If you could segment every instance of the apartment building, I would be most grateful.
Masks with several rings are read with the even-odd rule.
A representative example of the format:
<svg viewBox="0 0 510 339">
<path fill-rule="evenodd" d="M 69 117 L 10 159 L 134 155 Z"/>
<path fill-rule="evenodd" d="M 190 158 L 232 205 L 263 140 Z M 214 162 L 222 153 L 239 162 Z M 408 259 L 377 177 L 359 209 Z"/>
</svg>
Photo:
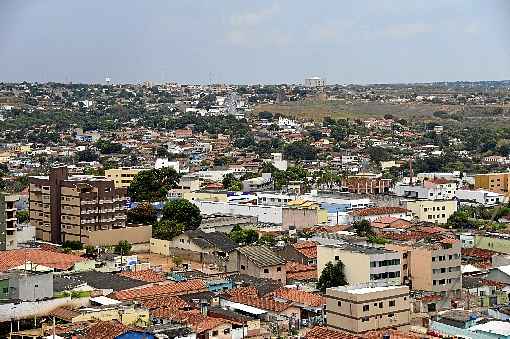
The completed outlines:
<svg viewBox="0 0 510 339">
<path fill-rule="evenodd" d="M 328 261 L 334 264 L 339 261 L 343 262 L 345 279 L 349 285 L 356 284 L 374 282 L 382 283 L 399 284 L 402 282 L 402 253 L 397 251 L 390 250 L 380 247 L 375 247 L 350 244 L 342 244 L 338 245 L 321 245 L 317 246 L 317 272 L 319 278 Z"/>
<path fill-rule="evenodd" d="M 402 265 L 404 277 L 404 283 L 409 283 L 413 290 L 431 291 L 444 294 L 449 293 L 460 293 L 462 286 L 461 259 L 461 242 L 455 239 L 444 238 L 433 243 L 408 245 L 388 244 L 384 246 L 389 250 L 401 251 L 403 255 L 403 260 Z"/>
<path fill-rule="evenodd" d="M 475 189 L 484 189 L 493 192 L 502 194 L 508 197 L 510 196 L 510 172 L 506 173 L 497 173 L 479 174 L 475 175 Z"/>
<path fill-rule="evenodd" d="M 110 180 L 114 181 L 115 188 L 128 188 L 133 180 L 136 174 L 140 172 L 148 169 L 143 168 L 125 167 L 120 168 L 112 169 L 105 170 L 105 177 Z"/>
<path fill-rule="evenodd" d="M 349 286 L 328 288 L 326 292 L 326 310 L 327 326 L 332 329 L 346 331 L 352 333 L 360 333 L 387 328 L 403 327 L 410 324 L 410 306 L 409 287 L 405 286 L 382 286 L 372 287 L 365 285 L 359 286 Z"/>
<path fill-rule="evenodd" d="M 451 181 L 444 179 L 435 179 L 433 180 L 425 181 L 420 185 L 400 185 L 395 187 L 395 195 L 402 197 L 409 198 L 417 199 L 438 200 L 451 200 L 455 197 L 455 193 L 457 188 L 457 182 Z"/>
<path fill-rule="evenodd" d="M 30 224 L 36 228 L 36 238 L 45 241 L 56 243 L 61 243 L 68 240 L 86 242 L 89 232 L 112 229 L 122 228 L 126 227 L 126 215 L 125 211 L 126 199 L 126 188 L 115 188 L 114 182 L 104 177 L 90 176 L 69 176 L 67 167 L 59 167 L 51 170 L 49 176 L 35 176 L 29 178 L 30 186 L 29 190 L 30 204 Z"/>
<path fill-rule="evenodd" d="M 18 196 L 14 195 L 0 194 L 0 251 L 9 250 L 17 248 L 17 240 L 16 236 L 17 228 L 17 221 L 16 212 L 17 210 L 15 205 L 18 200 Z"/>
<path fill-rule="evenodd" d="M 415 219 L 426 222 L 431 222 L 439 224 L 443 224 L 447 223 L 448 219 L 458 208 L 457 201 L 453 200 L 419 200 L 415 201 L 408 201 L 405 207 L 413 213 Z"/>
</svg>

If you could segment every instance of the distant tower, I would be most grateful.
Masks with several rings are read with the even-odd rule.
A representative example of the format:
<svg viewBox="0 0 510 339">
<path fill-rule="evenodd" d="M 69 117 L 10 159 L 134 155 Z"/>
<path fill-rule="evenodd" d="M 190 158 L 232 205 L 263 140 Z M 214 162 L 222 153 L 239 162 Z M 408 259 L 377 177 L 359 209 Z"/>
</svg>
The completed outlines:
<svg viewBox="0 0 510 339">
<path fill-rule="evenodd" d="M 106 77 L 105 80 L 107 86 L 109 86 L 111 82 L 111 81 L 110 77 Z"/>
</svg>

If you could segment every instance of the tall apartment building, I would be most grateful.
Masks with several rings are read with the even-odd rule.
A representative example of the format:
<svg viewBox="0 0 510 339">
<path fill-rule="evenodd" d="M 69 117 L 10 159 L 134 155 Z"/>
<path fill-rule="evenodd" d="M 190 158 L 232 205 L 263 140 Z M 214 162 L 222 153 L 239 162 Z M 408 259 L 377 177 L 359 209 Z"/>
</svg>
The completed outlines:
<svg viewBox="0 0 510 339">
<path fill-rule="evenodd" d="M 510 198 L 510 172 L 506 173 L 497 173 L 479 174 L 475 175 L 475 189 L 485 189 L 493 192 L 502 194 Z"/>
<path fill-rule="evenodd" d="M 384 246 L 390 250 L 401 251 L 403 254 L 403 264 L 404 282 L 409 284 L 413 290 L 431 291 L 444 294 L 460 293 L 462 286 L 461 259 L 461 242 L 455 239 L 445 239 L 447 238 L 428 244 L 401 245 L 395 244 L 388 244 Z"/>
<path fill-rule="evenodd" d="M 140 172 L 149 169 L 142 168 L 126 167 L 117 168 L 105 170 L 105 177 L 108 179 L 113 181 L 116 188 L 128 188 L 133 180 L 136 174 Z"/>
<path fill-rule="evenodd" d="M 319 278 L 328 261 L 334 264 L 339 261 L 343 262 L 345 279 L 349 285 L 372 282 L 379 283 L 402 284 L 402 253 L 397 251 L 390 250 L 379 247 L 374 247 L 351 244 L 344 244 L 340 245 L 321 245 L 317 246 L 317 270 Z"/>
<path fill-rule="evenodd" d="M 49 176 L 35 176 L 29 178 L 30 186 L 30 222 L 36 229 L 36 238 L 45 241 L 56 243 L 61 243 L 68 240 L 85 242 L 88 237 L 87 232 L 126 227 L 126 215 L 125 211 L 126 197 L 126 188 L 115 188 L 114 182 L 103 177 L 81 175 L 77 176 L 70 176 L 66 167 L 59 167 L 51 170 Z"/>
<path fill-rule="evenodd" d="M 458 208 L 456 200 L 419 200 L 407 202 L 406 207 L 408 209 L 413 213 L 415 219 L 426 222 L 430 222 L 440 224 L 446 224 L 449 218 Z"/>
<path fill-rule="evenodd" d="M 343 287 L 338 287 L 328 288 L 326 292 L 326 310 L 327 326 L 335 330 L 340 330 L 352 333 L 363 333 L 369 331 L 387 328 L 402 327 L 410 324 L 410 308 L 409 287 L 405 286 L 384 286 L 378 287 L 356 286 L 347 286 Z"/>
<path fill-rule="evenodd" d="M 17 229 L 17 221 L 16 212 L 17 210 L 15 204 L 18 199 L 17 195 L 0 194 L 0 250 L 5 250 L 16 249 L 17 247 L 16 233 Z"/>
</svg>

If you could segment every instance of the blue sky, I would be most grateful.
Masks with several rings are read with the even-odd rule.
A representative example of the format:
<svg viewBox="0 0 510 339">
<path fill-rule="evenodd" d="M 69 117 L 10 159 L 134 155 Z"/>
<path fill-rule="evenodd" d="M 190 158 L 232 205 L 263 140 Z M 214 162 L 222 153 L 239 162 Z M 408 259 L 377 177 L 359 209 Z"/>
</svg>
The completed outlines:
<svg viewBox="0 0 510 339">
<path fill-rule="evenodd" d="M 334 0 L 330 1 L 274 0 L 247 1 L 243 0 L 152 0 L 148 1 L 110 0 L 73 1 L 69 0 L 0 0 L 0 81 L 44 81 L 103 82 L 106 75 L 115 82 L 170 81 L 193 83 L 225 82 L 230 83 L 301 83 L 306 76 L 323 76 L 330 83 L 383 83 L 458 80 L 493 80 L 510 79 L 510 0 Z"/>
</svg>

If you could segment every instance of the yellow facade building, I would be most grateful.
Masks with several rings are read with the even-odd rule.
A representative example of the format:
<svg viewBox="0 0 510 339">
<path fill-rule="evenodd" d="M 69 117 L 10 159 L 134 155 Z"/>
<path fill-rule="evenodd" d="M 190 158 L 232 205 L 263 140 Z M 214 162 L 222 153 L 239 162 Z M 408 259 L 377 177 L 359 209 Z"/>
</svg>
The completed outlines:
<svg viewBox="0 0 510 339">
<path fill-rule="evenodd" d="M 458 210 L 457 202 L 454 200 L 419 200 L 407 202 L 406 208 L 412 212 L 415 219 L 425 222 L 430 222 L 440 224 L 446 224 L 449 217 Z"/>
<path fill-rule="evenodd" d="M 122 168 L 111 169 L 105 170 L 105 177 L 113 181 L 116 188 L 128 188 L 130 185 L 136 174 L 140 172 L 149 169 L 141 168 L 122 167 Z"/>
<path fill-rule="evenodd" d="M 497 173 L 479 174 L 475 175 L 475 189 L 484 189 L 493 192 L 502 194 L 508 197 L 510 196 L 510 172 L 508 173 Z"/>
</svg>

